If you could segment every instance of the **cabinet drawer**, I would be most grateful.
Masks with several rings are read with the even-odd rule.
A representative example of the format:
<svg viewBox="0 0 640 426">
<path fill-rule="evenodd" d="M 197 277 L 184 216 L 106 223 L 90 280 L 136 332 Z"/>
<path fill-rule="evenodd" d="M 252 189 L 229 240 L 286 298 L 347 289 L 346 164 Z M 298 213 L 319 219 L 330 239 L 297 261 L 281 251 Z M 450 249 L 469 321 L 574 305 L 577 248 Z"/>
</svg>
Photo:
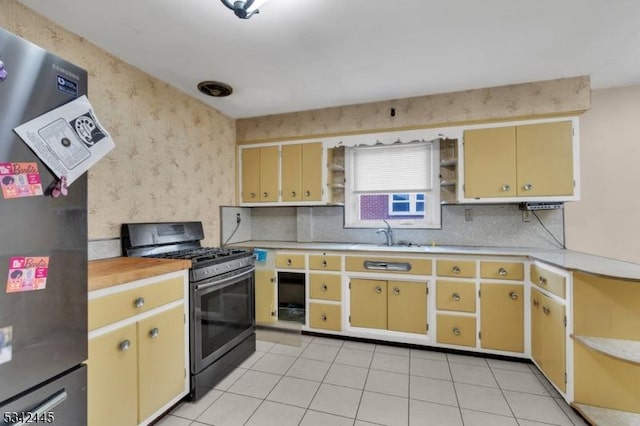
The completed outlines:
<svg viewBox="0 0 640 426">
<path fill-rule="evenodd" d="M 339 301 L 341 300 L 341 275 L 335 274 L 329 274 L 311 273 L 309 276 L 309 284 L 310 298 L 315 299 L 319 299 Z"/>
<path fill-rule="evenodd" d="M 476 317 L 471 317 L 437 314 L 437 342 L 442 343 L 456 345 L 476 347 Z"/>
<path fill-rule="evenodd" d="M 540 267 L 538 265 L 532 264 L 530 269 L 531 281 L 534 284 L 560 297 L 565 298 L 565 286 L 566 280 L 563 276 Z"/>
<path fill-rule="evenodd" d="M 432 272 L 432 259 L 401 258 L 358 256 L 350 256 L 346 258 L 346 270 L 351 271 L 364 272 L 387 273 L 417 275 L 430 275 Z"/>
<path fill-rule="evenodd" d="M 438 280 L 436 287 L 436 306 L 438 310 L 445 310 L 467 312 L 476 312 L 476 304 L 475 285 L 474 283 L 451 281 L 446 281 Z"/>
<path fill-rule="evenodd" d="M 483 278 L 513 280 L 518 280 L 520 281 L 524 279 L 524 267 L 523 263 L 506 262 L 496 261 L 482 261 L 480 264 L 481 278 Z"/>
<path fill-rule="evenodd" d="M 337 331 L 341 331 L 341 305 L 337 305 L 311 302 L 309 305 L 309 324 L 311 328 L 334 330 Z"/>
<path fill-rule="evenodd" d="M 309 269 L 318 270 L 324 270 L 337 271 L 341 270 L 341 257 L 339 256 L 309 255 Z"/>
<path fill-rule="evenodd" d="M 184 298 L 183 287 L 183 277 L 171 278 L 160 282 L 90 300 L 88 303 L 88 328 L 90 331 L 112 323 L 116 322 L 174 301 Z"/>
<path fill-rule="evenodd" d="M 301 254 L 278 254 L 276 257 L 276 267 L 278 268 L 305 269 L 305 255 Z"/>
<path fill-rule="evenodd" d="M 447 260 L 437 260 L 437 276 L 461 277 L 470 278 L 475 277 L 476 273 L 475 268 L 475 261 Z"/>
</svg>

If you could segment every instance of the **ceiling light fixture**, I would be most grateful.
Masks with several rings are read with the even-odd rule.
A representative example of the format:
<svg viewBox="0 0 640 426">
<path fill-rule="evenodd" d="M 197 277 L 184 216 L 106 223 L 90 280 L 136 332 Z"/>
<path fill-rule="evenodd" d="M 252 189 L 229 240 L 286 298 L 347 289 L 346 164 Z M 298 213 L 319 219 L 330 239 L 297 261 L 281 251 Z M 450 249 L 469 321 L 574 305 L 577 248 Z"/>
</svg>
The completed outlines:
<svg viewBox="0 0 640 426">
<path fill-rule="evenodd" d="M 243 19 L 247 19 L 255 14 L 259 13 L 259 8 L 267 0 L 221 0 L 224 5 L 228 8 L 232 10 L 237 17 Z"/>
</svg>

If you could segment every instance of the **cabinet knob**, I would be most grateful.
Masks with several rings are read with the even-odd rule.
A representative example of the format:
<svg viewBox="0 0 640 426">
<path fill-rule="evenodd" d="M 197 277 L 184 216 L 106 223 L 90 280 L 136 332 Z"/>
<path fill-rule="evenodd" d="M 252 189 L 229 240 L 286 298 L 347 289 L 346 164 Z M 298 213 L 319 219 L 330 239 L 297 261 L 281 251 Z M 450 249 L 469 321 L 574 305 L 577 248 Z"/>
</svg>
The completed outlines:
<svg viewBox="0 0 640 426">
<path fill-rule="evenodd" d="M 455 293 L 452 294 L 452 299 L 457 302 L 460 301 L 461 298 L 459 294 Z"/>
<path fill-rule="evenodd" d="M 310 197 L 311 196 L 311 192 L 307 190 L 306 192 L 305 190 L 305 195 L 306 197 Z"/>
<path fill-rule="evenodd" d="M 327 318 L 326 314 L 322 314 L 321 317 L 322 321 L 326 321 L 327 319 Z"/>
<path fill-rule="evenodd" d="M 327 267 L 327 261 L 325 260 L 324 259 L 321 263 L 321 267 Z"/>
<path fill-rule="evenodd" d="M 533 189 L 533 185 L 529 183 L 528 183 L 523 186 L 523 190 L 528 191 L 532 190 Z"/>
<path fill-rule="evenodd" d="M 518 294 L 514 291 L 513 291 L 509 293 L 509 297 L 513 300 L 518 300 Z"/>
<path fill-rule="evenodd" d="M 547 306 L 543 306 L 542 309 L 543 313 L 548 316 L 549 314 L 550 316 L 550 310 Z"/>
<path fill-rule="evenodd" d="M 149 332 L 149 337 L 153 338 L 154 339 L 158 337 L 159 333 L 159 329 L 157 328 L 152 328 Z"/>
<path fill-rule="evenodd" d="M 291 191 L 291 197 L 295 197 L 297 193 L 295 191 Z"/>
<path fill-rule="evenodd" d="M 547 285 L 547 279 L 545 277 L 541 276 L 540 276 L 538 280 L 538 282 L 539 284 L 544 286 Z"/>
<path fill-rule="evenodd" d="M 143 297 L 139 297 L 135 299 L 134 303 L 135 307 L 139 309 L 140 308 L 144 306 L 145 300 Z"/>
<path fill-rule="evenodd" d="M 532 303 L 534 307 L 538 307 L 539 305 L 539 301 L 537 299 L 533 299 Z"/>
<path fill-rule="evenodd" d="M 263 192 L 263 197 L 266 198 L 268 197 L 268 192 Z"/>
<path fill-rule="evenodd" d="M 396 287 L 396 288 L 393 289 L 393 294 L 397 296 L 398 295 L 400 294 L 400 289 Z"/>
<path fill-rule="evenodd" d="M 257 194 L 252 192 L 251 194 L 250 192 L 250 198 L 256 198 Z"/>
<path fill-rule="evenodd" d="M 290 259 L 287 259 L 286 264 L 290 266 L 291 264 L 292 266 L 292 259 L 288 258 Z"/>
<path fill-rule="evenodd" d="M 461 270 L 460 267 L 456 266 L 455 265 L 452 269 L 452 272 L 455 274 L 460 274 Z"/>
<path fill-rule="evenodd" d="M 131 342 L 128 340 L 123 340 L 118 346 L 119 350 L 124 352 L 125 351 L 126 351 L 130 348 Z"/>
<path fill-rule="evenodd" d="M 324 292 L 326 292 L 328 288 L 326 284 L 324 284 L 321 286 L 321 290 Z"/>
<path fill-rule="evenodd" d="M 507 192 L 510 191 L 511 188 L 510 185 L 506 184 L 504 185 L 503 185 L 501 189 L 502 189 L 503 192 Z"/>
<path fill-rule="evenodd" d="M 382 290 L 380 286 L 376 286 L 375 289 L 375 293 L 379 294 L 383 291 Z"/>
<path fill-rule="evenodd" d="M 461 332 L 459 328 L 458 327 L 454 327 L 452 331 L 455 336 L 460 336 L 461 334 Z"/>
<path fill-rule="evenodd" d="M 506 276 L 507 274 L 507 270 L 504 268 L 499 268 L 498 273 L 501 276 Z"/>
</svg>

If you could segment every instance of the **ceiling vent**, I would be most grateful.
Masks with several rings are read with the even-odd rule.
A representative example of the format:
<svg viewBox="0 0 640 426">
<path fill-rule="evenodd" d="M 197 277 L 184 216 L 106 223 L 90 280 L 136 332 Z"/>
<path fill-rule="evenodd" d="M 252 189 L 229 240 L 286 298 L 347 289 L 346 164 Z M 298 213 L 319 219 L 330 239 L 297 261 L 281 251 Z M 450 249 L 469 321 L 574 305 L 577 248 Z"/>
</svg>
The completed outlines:
<svg viewBox="0 0 640 426">
<path fill-rule="evenodd" d="M 232 87 L 227 84 L 221 82 L 215 81 L 203 81 L 198 84 L 197 87 L 200 92 L 208 96 L 217 97 L 226 97 L 232 94 L 233 90 Z"/>
</svg>

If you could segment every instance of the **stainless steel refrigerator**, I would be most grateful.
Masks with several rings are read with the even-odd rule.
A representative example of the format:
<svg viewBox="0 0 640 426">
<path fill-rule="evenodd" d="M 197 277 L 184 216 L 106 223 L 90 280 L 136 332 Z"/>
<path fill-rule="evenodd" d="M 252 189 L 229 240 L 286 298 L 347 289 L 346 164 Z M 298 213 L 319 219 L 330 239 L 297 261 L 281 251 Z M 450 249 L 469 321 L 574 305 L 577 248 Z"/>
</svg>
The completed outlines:
<svg viewBox="0 0 640 426">
<path fill-rule="evenodd" d="M 47 52 L 33 44 L 0 28 L 0 316 L 0 424 L 47 424 L 70 426 L 86 425 L 86 367 L 82 364 L 87 358 L 87 181 L 85 174 L 70 185 L 68 195 L 55 198 L 50 195 L 55 177 L 13 130 L 17 126 L 85 94 L 87 90 L 87 72 Z"/>
</svg>

